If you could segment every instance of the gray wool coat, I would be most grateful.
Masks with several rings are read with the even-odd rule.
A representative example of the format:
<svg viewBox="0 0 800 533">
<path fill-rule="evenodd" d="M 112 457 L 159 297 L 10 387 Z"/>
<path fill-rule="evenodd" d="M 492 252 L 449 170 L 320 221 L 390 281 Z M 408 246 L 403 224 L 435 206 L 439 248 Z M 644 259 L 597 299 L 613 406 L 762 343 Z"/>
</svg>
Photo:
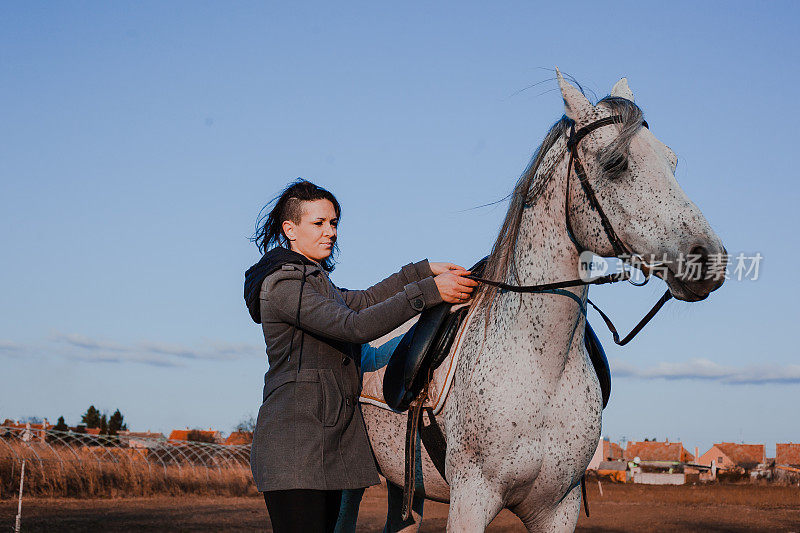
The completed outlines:
<svg viewBox="0 0 800 533">
<path fill-rule="evenodd" d="M 375 461 L 368 439 L 358 399 L 361 387 L 360 346 L 389 332 L 423 310 L 442 302 L 427 260 L 403 266 L 400 271 L 366 290 L 352 291 L 336 287 L 323 269 L 312 265 L 286 264 L 263 280 L 260 295 L 260 309 L 269 365 L 251 450 L 251 468 L 258 491 L 312 489 L 331 490 L 362 488 L 379 482 Z"/>
</svg>

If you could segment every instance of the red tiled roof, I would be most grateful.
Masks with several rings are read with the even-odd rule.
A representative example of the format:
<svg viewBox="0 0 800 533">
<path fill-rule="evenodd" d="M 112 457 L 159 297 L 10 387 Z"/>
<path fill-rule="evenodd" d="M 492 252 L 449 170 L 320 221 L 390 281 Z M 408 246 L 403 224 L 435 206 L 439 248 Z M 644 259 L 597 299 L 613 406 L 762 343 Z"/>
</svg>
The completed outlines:
<svg viewBox="0 0 800 533">
<path fill-rule="evenodd" d="M 207 436 L 211 437 L 216 440 L 219 440 L 220 436 L 219 431 L 209 430 L 191 430 L 187 429 L 185 430 L 174 430 L 170 433 L 169 440 L 174 440 L 189 441 L 188 437 L 189 433 L 194 432 Z"/>
<path fill-rule="evenodd" d="M 735 464 L 739 466 L 752 465 L 760 464 L 765 462 L 765 446 L 762 444 L 747 444 L 725 443 L 715 443 L 714 445 L 719 449 Z"/>
<path fill-rule="evenodd" d="M 120 436 L 132 438 L 140 438 L 159 439 L 163 439 L 164 435 L 159 432 L 136 432 L 123 430 L 118 433 Z"/>
<path fill-rule="evenodd" d="M 776 446 L 776 452 L 775 463 L 780 465 L 793 466 L 800 466 L 800 444 L 796 443 L 778 443 Z"/>
<path fill-rule="evenodd" d="M 188 436 L 189 430 L 172 430 L 169 437 L 169 440 L 181 440 L 185 441 L 188 440 Z"/>
<path fill-rule="evenodd" d="M 251 444 L 253 440 L 253 434 L 250 432 L 232 432 L 227 438 L 224 444 L 227 445 L 244 445 Z"/>
<path fill-rule="evenodd" d="M 638 456 L 641 461 L 663 461 L 688 462 L 693 460 L 693 456 L 687 451 L 683 447 L 681 442 L 666 442 L 647 441 L 643 442 L 629 442 L 625 451 L 624 456 L 626 460 L 631 460 Z"/>
<path fill-rule="evenodd" d="M 31 430 L 38 430 L 45 429 L 54 427 L 50 424 L 31 424 L 24 422 L 18 423 L 10 419 L 6 419 L 2 425 L 21 429 L 27 428 L 29 425 Z"/>
<path fill-rule="evenodd" d="M 616 443 L 604 440 L 603 443 L 603 454 L 604 460 L 618 460 L 623 458 L 623 451 L 621 447 Z"/>
</svg>

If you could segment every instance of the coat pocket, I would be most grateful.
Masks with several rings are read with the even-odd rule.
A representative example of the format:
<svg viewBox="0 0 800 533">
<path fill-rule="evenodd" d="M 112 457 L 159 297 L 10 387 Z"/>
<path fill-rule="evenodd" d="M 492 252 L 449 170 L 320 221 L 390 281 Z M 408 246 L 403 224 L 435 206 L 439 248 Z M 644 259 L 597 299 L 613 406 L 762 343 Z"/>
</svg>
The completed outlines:
<svg viewBox="0 0 800 533">
<path fill-rule="evenodd" d="M 339 420 L 343 404 L 343 396 L 337 380 L 332 369 L 318 369 L 322 401 L 322 421 L 325 427 L 330 427 L 335 426 Z"/>
<path fill-rule="evenodd" d="M 296 374 L 289 372 L 285 372 L 281 374 L 270 376 L 265 382 L 262 397 L 262 404 L 278 389 L 288 383 L 294 382 L 296 379 Z"/>
</svg>

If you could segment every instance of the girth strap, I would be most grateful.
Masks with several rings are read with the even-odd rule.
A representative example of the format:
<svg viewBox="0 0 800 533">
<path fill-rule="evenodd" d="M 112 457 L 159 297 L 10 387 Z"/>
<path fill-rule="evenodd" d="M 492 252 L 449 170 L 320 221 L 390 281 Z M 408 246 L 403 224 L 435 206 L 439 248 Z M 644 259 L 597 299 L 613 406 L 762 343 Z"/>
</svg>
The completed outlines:
<svg viewBox="0 0 800 533">
<path fill-rule="evenodd" d="M 432 407 L 425 407 L 424 412 L 426 416 L 421 421 L 420 433 L 422 442 L 439 474 L 446 482 L 445 469 L 446 451 L 447 447 L 446 440 L 442 430 L 435 418 Z M 427 418 L 427 425 L 425 425 L 425 418 Z"/>
<path fill-rule="evenodd" d="M 446 439 L 434 416 L 433 409 L 429 407 L 423 407 L 427 397 L 431 374 L 429 374 L 425 387 L 408 410 L 408 415 L 405 448 L 405 465 L 401 517 L 403 521 L 410 519 L 416 485 L 417 449 L 418 434 L 435 467 L 445 481 Z M 423 410 L 427 416 L 427 426 L 422 416 Z"/>
<path fill-rule="evenodd" d="M 581 484 L 582 498 L 585 514 L 588 519 L 589 515 L 589 509 L 587 496 L 586 485 L 586 473 L 581 477 Z"/>
<path fill-rule="evenodd" d="M 418 429 L 421 410 L 424 403 L 427 391 L 427 386 L 424 391 L 408 411 L 408 416 L 405 447 L 405 463 L 404 482 L 401 517 L 404 522 L 410 518 L 415 488 L 416 460 L 416 448 Z"/>
</svg>

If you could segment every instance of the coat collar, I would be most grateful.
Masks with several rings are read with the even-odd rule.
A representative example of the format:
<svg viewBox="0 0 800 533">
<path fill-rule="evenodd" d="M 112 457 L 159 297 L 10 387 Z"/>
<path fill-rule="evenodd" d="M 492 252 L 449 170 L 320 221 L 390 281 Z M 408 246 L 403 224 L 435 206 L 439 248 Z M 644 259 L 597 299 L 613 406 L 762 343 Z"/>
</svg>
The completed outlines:
<svg viewBox="0 0 800 533">
<path fill-rule="evenodd" d="M 251 317 L 257 323 L 261 323 L 259 295 L 262 282 L 268 276 L 287 264 L 308 265 L 323 270 L 320 264 L 307 258 L 301 254 L 282 247 L 275 247 L 266 252 L 259 261 L 248 269 L 245 273 L 244 298 Z"/>
</svg>

